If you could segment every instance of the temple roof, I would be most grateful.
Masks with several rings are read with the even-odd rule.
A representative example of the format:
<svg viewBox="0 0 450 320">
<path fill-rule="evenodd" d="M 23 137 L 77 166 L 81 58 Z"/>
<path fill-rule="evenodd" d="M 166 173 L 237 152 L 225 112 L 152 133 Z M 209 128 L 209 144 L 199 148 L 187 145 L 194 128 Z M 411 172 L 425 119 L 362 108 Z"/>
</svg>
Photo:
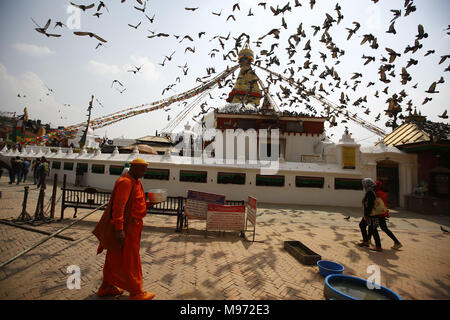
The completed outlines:
<svg viewBox="0 0 450 320">
<path fill-rule="evenodd" d="M 383 138 L 384 145 L 393 146 L 400 146 L 408 144 L 426 142 L 433 142 L 445 140 L 450 140 L 450 125 L 443 123 L 438 123 L 424 120 L 416 121 L 412 119 L 408 122 L 406 122 L 394 130 L 394 131 Z"/>
</svg>

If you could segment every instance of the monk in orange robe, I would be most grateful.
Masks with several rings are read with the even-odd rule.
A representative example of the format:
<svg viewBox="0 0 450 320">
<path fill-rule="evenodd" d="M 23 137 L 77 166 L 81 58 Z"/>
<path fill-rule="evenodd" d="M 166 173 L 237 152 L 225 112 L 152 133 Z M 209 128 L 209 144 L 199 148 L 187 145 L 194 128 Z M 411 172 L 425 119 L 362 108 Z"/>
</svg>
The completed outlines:
<svg viewBox="0 0 450 320">
<path fill-rule="evenodd" d="M 143 220 L 147 211 L 147 207 L 144 190 L 140 180 L 145 174 L 148 163 L 141 159 L 135 159 L 130 164 L 130 171 L 116 180 L 112 196 L 112 222 L 115 227 L 115 236 L 117 241 L 121 246 L 122 250 L 107 250 L 105 262 L 103 269 L 103 282 L 97 292 L 98 296 L 114 296 L 122 294 L 124 290 L 130 292 L 130 300 L 152 300 L 156 294 L 143 291 L 143 279 L 140 255 L 139 254 L 141 237 L 141 233 L 143 226 Z M 101 253 L 104 250 L 100 243 L 97 253 Z"/>
</svg>

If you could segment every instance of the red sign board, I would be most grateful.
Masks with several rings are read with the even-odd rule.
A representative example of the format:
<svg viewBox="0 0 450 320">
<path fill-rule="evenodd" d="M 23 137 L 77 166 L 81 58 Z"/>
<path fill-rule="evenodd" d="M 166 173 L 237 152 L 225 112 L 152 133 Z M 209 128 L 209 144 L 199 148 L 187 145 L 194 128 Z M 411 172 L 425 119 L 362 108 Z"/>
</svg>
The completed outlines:
<svg viewBox="0 0 450 320">
<path fill-rule="evenodd" d="M 206 220 L 208 208 L 208 204 L 212 204 L 225 205 L 225 195 L 220 195 L 202 192 L 190 190 L 188 192 L 185 208 L 185 214 L 188 218 L 192 218 L 197 219 Z"/>
<path fill-rule="evenodd" d="M 245 205 L 238 206 L 234 206 L 220 205 L 209 204 L 207 214 L 207 221 L 206 230 L 216 230 L 223 231 L 227 230 L 236 231 L 244 231 L 245 227 Z"/>
</svg>

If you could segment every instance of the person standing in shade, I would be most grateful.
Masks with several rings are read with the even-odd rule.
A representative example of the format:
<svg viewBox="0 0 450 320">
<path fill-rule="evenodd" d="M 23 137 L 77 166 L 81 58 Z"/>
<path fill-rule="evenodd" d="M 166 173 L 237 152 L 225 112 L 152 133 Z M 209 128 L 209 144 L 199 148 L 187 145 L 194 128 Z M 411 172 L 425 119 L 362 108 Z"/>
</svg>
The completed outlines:
<svg viewBox="0 0 450 320">
<path fill-rule="evenodd" d="M 16 162 L 16 158 L 11 158 L 10 163 L 10 167 L 9 174 L 10 180 L 9 184 L 11 184 L 15 182 L 16 170 L 17 167 Z"/>
<path fill-rule="evenodd" d="M 379 225 L 379 218 L 371 216 L 370 215 L 375 205 L 376 195 L 375 190 L 376 184 L 371 178 L 366 178 L 362 180 L 363 187 L 366 192 L 364 197 L 362 201 L 364 210 L 364 215 L 359 225 L 361 232 L 363 240 L 357 245 L 364 247 L 368 247 L 373 251 L 382 251 L 380 237 L 377 229 Z M 375 247 L 370 247 L 370 242 L 369 235 L 373 235 L 375 242 Z M 366 229 L 368 226 L 368 230 Z"/>
<path fill-rule="evenodd" d="M 23 172 L 22 176 L 23 176 L 22 182 L 25 182 L 27 178 L 27 174 L 28 175 L 31 164 L 29 160 L 28 159 L 24 159 L 23 164 Z"/>
<path fill-rule="evenodd" d="M 5 161 L 1 159 L 0 160 L 0 178 L 1 178 L 3 173 L 3 169 L 7 169 L 8 171 L 8 173 L 11 169 L 10 165 L 8 165 L 7 161 Z"/>
<path fill-rule="evenodd" d="M 107 211 L 111 216 L 111 223 L 114 225 L 115 231 L 114 239 L 119 245 L 121 249 L 107 249 L 104 267 L 103 268 L 103 281 L 97 292 L 97 296 L 114 296 L 122 294 L 126 289 L 130 294 L 130 300 L 150 300 L 154 298 L 155 294 L 143 290 L 143 278 L 141 262 L 139 253 L 143 220 L 147 212 L 147 205 L 144 190 L 140 180 L 145 174 L 148 163 L 142 159 L 135 159 L 130 164 L 130 170 L 123 176 L 119 177 L 116 181 L 108 206 Z M 97 254 L 101 253 L 104 249 L 100 242 L 97 250 Z"/>
<path fill-rule="evenodd" d="M 18 155 L 16 158 L 15 165 L 16 163 L 16 169 L 17 185 L 19 184 L 22 178 L 23 172 L 24 163 L 23 162 Z"/>
<path fill-rule="evenodd" d="M 38 182 L 38 167 L 40 163 L 40 159 L 39 161 L 36 157 L 32 162 L 31 168 L 33 173 L 33 179 L 35 186 Z"/>
<path fill-rule="evenodd" d="M 38 188 L 39 188 L 43 185 L 45 190 L 46 186 L 46 178 L 49 172 L 49 165 L 45 157 L 41 157 L 41 162 L 38 167 L 38 173 L 39 181 L 37 187 Z"/>
</svg>

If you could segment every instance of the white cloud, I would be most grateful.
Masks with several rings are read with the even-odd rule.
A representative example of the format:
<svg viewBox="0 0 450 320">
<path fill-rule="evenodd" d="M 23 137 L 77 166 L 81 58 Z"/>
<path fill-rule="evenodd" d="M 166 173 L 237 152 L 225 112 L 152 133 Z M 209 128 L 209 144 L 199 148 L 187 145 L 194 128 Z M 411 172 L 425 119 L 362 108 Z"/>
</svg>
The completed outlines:
<svg viewBox="0 0 450 320">
<path fill-rule="evenodd" d="M 117 78 L 127 76 L 132 77 L 142 83 L 148 84 L 152 84 L 158 81 L 160 77 L 160 73 L 157 70 L 155 64 L 150 61 L 147 57 L 137 57 L 133 55 L 130 57 L 131 63 L 126 64 L 121 67 L 115 65 L 111 65 L 101 62 L 93 60 L 90 60 L 86 68 L 89 73 L 100 76 L 114 76 Z M 135 74 L 127 71 L 131 70 L 135 70 L 135 67 L 142 68 L 140 71 Z"/>
<path fill-rule="evenodd" d="M 39 46 L 31 44 L 21 43 L 17 43 L 10 46 L 22 54 L 27 55 L 33 57 L 39 57 L 48 56 L 54 54 L 54 52 L 47 47 L 45 46 Z"/>
<path fill-rule="evenodd" d="M 110 65 L 100 62 L 92 60 L 90 60 L 88 66 L 88 70 L 94 74 L 97 75 L 115 75 L 120 73 L 120 69 L 118 66 L 114 65 Z"/>
<path fill-rule="evenodd" d="M 135 76 L 140 80 L 146 83 L 150 84 L 154 83 L 158 81 L 160 77 L 160 73 L 156 70 L 156 65 L 147 58 L 149 57 L 137 57 L 133 55 L 130 58 L 132 62 L 131 64 L 127 64 L 123 66 L 123 71 L 129 74 L 134 76 L 134 73 L 128 72 L 128 70 L 135 70 L 135 67 L 139 68 L 142 67 L 142 68 Z"/>
<path fill-rule="evenodd" d="M 40 119 L 44 122 L 50 122 L 54 125 L 61 121 L 58 117 L 58 106 L 62 104 L 57 102 L 54 96 L 52 95 L 47 96 L 48 91 L 44 84 L 37 74 L 29 71 L 17 76 L 10 74 L 4 65 L 0 64 L 0 95 L 2 98 L 0 101 L 0 109 L 6 111 L 16 112 L 21 115 L 26 106 L 31 119 Z M 20 98 L 17 96 L 20 94 Z"/>
</svg>

